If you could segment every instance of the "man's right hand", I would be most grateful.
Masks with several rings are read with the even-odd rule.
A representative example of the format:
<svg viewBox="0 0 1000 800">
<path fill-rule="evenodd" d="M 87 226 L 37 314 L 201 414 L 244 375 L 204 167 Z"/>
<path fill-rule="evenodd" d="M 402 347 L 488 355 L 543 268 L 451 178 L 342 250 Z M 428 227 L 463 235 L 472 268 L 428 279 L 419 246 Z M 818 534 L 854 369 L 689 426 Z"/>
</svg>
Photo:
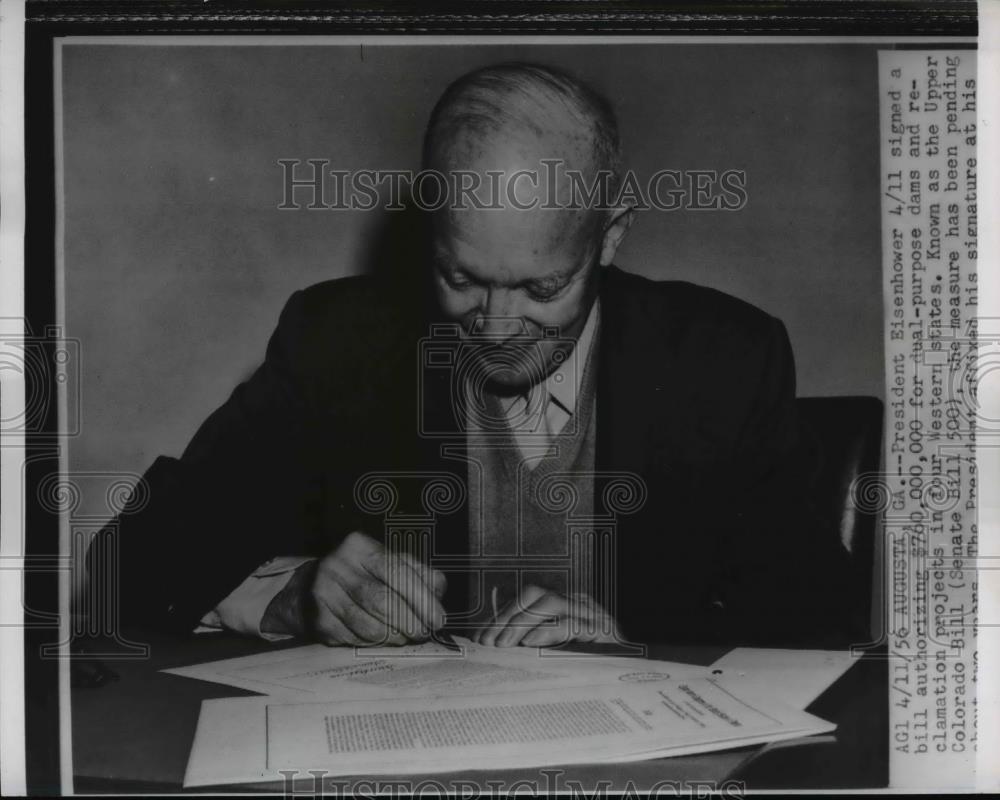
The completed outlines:
<svg viewBox="0 0 1000 800">
<path fill-rule="evenodd" d="M 268 609 L 261 627 L 269 632 L 309 632 L 324 644 L 361 646 L 396 645 L 424 641 L 444 624 L 445 616 L 441 600 L 446 587 L 446 579 L 440 571 L 432 569 L 405 553 L 390 553 L 379 542 L 360 532 L 353 532 L 332 552 L 315 564 L 303 566 Z M 305 600 L 312 604 L 311 625 L 304 618 Z M 313 576 L 309 585 L 305 575 Z"/>
</svg>

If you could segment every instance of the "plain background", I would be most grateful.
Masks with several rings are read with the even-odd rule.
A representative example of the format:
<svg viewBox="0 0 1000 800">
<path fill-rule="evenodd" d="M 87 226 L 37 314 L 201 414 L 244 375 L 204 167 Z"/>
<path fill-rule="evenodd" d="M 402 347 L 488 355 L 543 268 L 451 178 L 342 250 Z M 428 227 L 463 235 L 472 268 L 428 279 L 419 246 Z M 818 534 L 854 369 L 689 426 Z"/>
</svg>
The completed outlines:
<svg viewBox="0 0 1000 800">
<path fill-rule="evenodd" d="M 619 267 L 652 277 L 684 279 L 722 289 L 784 320 L 796 355 L 799 396 L 884 393 L 879 206 L 877 60 L 875 45 L 768 45 L 182 46 L 72 45 L 62 48 L 66 335 L 80 340 L 81 432 L 70 444 L 70 470 L 142 473 L 158 454 L 179 455 L 200 423 L 260 361 L 282 306 L 294 290 L 322 280 L 365 271 L 383 248 L 387 212 L 281 211 L 281 158 L 324 158 L 341 169 L 419 169 L 420 142 L 427 117 L 443 87 L 467 70 L 502 60 L 530 60 L 567 69 L 603 92 L 617 109 L 628 165 L 645 177 L 660 169 L 746 170 L 748 203 L 741 212 L 643 212 L 618 256 Z"/>
</svg>

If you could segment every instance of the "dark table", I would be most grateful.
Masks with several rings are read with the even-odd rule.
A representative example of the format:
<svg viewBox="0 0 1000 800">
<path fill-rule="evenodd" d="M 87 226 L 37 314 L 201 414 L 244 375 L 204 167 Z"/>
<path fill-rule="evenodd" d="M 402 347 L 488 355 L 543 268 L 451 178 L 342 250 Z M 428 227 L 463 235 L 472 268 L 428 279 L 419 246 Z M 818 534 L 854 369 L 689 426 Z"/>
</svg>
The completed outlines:
<svg viewBox="0 0 1000 800">
<path fill-rule="evenodd" d="M 138 632 L 127 635 L 130 641 L 148 645 L 148 656 L 138 658 L 120 645 L 88 643 L 89 651 L 104 654 L 115 652 L 130 658 L 101 657 L 119 679 L 97 688 L 73 688 L 72 696 L 73 768 L 76 793 L 176 792 L 180 790 L 202 700 L 253 694 L 233 687 L 162 674 L 159 670 L 302 644 L 298 642 L 273 644 L 223 633 L 182 636 Z M 771 747 L 757 746 L 713 753 L 615 765 L 575 765 L 547 770 L 470 770 L 438 776 L 413 776 L 414 785 L 430 780 L 459 793 L 472 782 L 499 792 L 519 781 L 530 781 L 541 790 L 569 791 L 580 785 L 590 796 L 595 789 L 648 791 L 664 781 L 680 783 L 742 781 L 748 789 L 803 788 L 870 788 L 888 784 L 888 672 L 884 653 L 875 651 L 862 658 L 806 710 L 838 725 L 834 740 Z M 649 657 L 708 666 L 728 650 L 712 647 L 651 646 Z M 285 787 L 271 783 L 232 787 L 209 787 L 197 791 L 278 791 Z M 353 785 L 353 779 L 327 779 L 340 788 Z M 296 783 L 296 792 L 313 789 Z M 378 777 L 381 782 L 407 777 Z"/>
</svg>

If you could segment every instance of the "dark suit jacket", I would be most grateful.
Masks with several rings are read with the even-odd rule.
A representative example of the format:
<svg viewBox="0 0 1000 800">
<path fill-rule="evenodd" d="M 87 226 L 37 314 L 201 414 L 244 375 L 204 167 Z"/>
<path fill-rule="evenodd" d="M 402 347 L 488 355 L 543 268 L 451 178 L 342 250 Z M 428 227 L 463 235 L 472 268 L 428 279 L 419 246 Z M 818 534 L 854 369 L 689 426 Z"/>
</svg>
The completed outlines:
<svg viewBox="0 0 1000 800">
<path fill-rule="evenodd" d="M 641 510 L 616 516 L 615 613 L 628 637 L 638 640 L 704 640 L 765 643 L 804 643 L 844 629 L 847 556 L 836 531 L 822 528 L 811 515 L 802 487 L 805 454 L 797 431 L 793 358 L 783 323 L 752 306 L 716 291 L 680 282 L 655 282 L 609 267 L 601 277 L 602 323 L 598 354 L 596 466 L 598 473 L 634 473 L 644 481 L 649 494 Z M 145 476 L 149 492 L 103 532 L 90 552 L 92 570 L 106 559 L 105 547 L 119 547 L 122 618 L 187 630 L 259 565 L 275 555 L 328 553 L 353 528 L 381 535 L 384 519 L 361 510 L 354 495 L 357 478 L 371 472 L 412 471 L 450 472 L 464 482 L 464 462 L 441 457 L 442 439 L 419 435 L 419 430 L 456 433 L 449 442 L 460 450 L 464 436 L 452 410 L 447 370 L 422 369 L 420 339 L 428 335 L 427 299 L 369 277 L 324 282 L 294 294 L 283 311 L 262 364 L 201 427 L 180 459 L 159 457 Z M 437 517 L 437 551 L 461 554 L 468 511 L 463 504 Z M 420 505 L 404 488 L 397 511 Z M 461 603 L 459 581 L 452 581 L 447 604 Z M 596 508 L 605 510 L 599 481 Z"/>
</svg>

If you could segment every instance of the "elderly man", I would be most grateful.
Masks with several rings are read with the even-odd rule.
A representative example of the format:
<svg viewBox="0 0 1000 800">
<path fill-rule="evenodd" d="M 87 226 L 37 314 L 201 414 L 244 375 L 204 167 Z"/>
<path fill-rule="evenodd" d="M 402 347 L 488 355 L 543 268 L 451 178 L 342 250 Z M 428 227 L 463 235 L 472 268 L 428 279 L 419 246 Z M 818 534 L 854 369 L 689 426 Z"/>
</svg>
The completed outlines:
<svg viewBox="0 0 1000 800">
<path fill-rule="evenodd" d="M 189 630 L 202 623 L 269 637 L 304 633 L 329 644 L 399 644 L 426 640 L 447 625 L 486 644 L 537 646 L 576 640 L 798 641 L 842 623 L 844 552 L 836 534 L 812 522 L 800 485 L 803 455 L 794 412 L 794 366 L 782 323 L 733 297 L 685 283 L 647 281 L 612 265 L 633 218 L 633 209 L 600 192 L 605 202 L 547 208 L 543 200 L 569 187 L 567 173 L 620 180 L 619 139 L 608 104 L 582 83 L 549 68 L 515 63 L 478 70 L 451 84 L 433 111 L 425 138 L 424 166 L 447 174 L 527 176 L 499 208 L 449 202 L 430 216 L 430 263 L 408 265 L 420 282 L 361 277 L 329 281 L 295 293 L 284 309 L 262 365 L 203 425 L 180 459 L 158 458 L 147 474 L 148 498 L 103 532 L 90 552 L 92 571 L 110 546 L 120 548 L 122 609 L 125 620 Z M 545 167 L 555 160 L 566 169 L 559 176 Z"/>
</svg>

